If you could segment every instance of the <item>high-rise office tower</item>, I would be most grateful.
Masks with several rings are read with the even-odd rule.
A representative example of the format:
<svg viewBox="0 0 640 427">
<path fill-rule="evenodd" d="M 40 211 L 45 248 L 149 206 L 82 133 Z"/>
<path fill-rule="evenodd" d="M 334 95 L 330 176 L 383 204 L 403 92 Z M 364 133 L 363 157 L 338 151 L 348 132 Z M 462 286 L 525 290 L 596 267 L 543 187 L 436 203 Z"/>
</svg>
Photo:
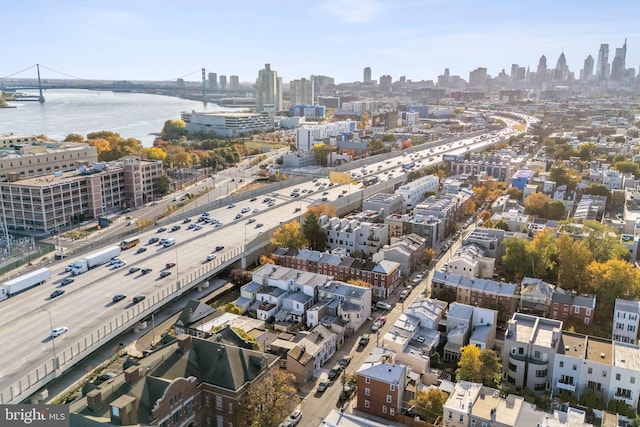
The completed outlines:
<svg viewBox="0 0 640 427">
<path fill-rule="evenodd" d="M 392 77 L 389 75 L 382 75 L 381 77 L 380 75 L 379 87 L 380 91 L 386 93 L 391 92 L 392 88 Z"/>
<path fill-rule="evenodd" d="M 256 90 L 255 94 L 256 104 L 256 112 L 272 111 L 280 111 L 282 108 L 282 78 L 278 76 L 277 71 L 271 69 L 270 64 L 265 64 L 265 68 L 260 70 L 256 82 Z"/>
<path fill-rule="evenodd" d="M 323 89 L 327 86 L 334 85 L 334 78 L 326 76 L 320 75 L 315 75 L 310 78 L 313 80 L 314 86 L 314 96 L 321 93 Z"/>
<path fill-rule="evenodd" d="M 616 48 L 615 55 L 611 67 L 611 80 L 621 80 L 625 74 L 626 60 L 627 41 L 626 38 L 622 48 Z"/>
<path fill-rule="evenodd" d="M 240 89 L 239 82 L 239 77 L 236 75 L 231 75 L 230 78 L 230 90 L 233 91 L 237 91 Z"/>
<path fill-rule="evenodd" d="M 372 79 L 371 68 L 369 67 L 365 67 L 364 69 L 363 82 L 365 83 L 369 83 Z"/>
<path fill-rule="evenodd" d="M 596 77 L 598 81 L 603 80 L 607 80 L 609 76 L 609 65 L 608 61 L 609 49 L 609 44 L 601 44 L 599 51 L 597 60 L 596 73 Z"/>
<path fill-rule="evenodd" d="M 299 105 L 313 105 L 315 100 L 314 95 L 314 80 L 310 79 L 302 78 L 303 79 L 294 80 L 290 82 L 290 106 Z"/>
<path fill-rule="evenodd" d="M 580 80 L 583 81 L 589 81 L 593 79 L 594 60 L 592 56 L 588 55 L 584 62 L 583 68 L 580 73 Z"/>
<path fill-rule="evenodd" d="M 541 86 L 547 82 L 548 73 L 546 57 L 545 55 L 542 55 L 539 60 L 538 67 L 537 65 L 536 75 L 537 83 L 540 87 Z"/>
<path fill-rule="evenodd" d="M 488 77 L 487 72 L 487 68 L 479 67 L 469 73 L 469 87 L 473 88 L 482 89 L 484 90 L 487 82 Z"/>
<path fill-rule="evenodd" d="M 210 89 L 216 89 L 218 88 L 217 73 L 209 73 L 208 76 L 208 85 Z"/>
<path fill-rule="evenodd" d="M 227 79 L 226 75 L 220 75 L 219 78 L 219 86 L 221 91 L 226 91 Z"/>
<path fill-rule="evenodd" d="M 569 71 L 564 53 L 562 52 L 557 61 L 556 67 L 553 72 L 553 80 L 558 81 L 564 81 L 568 80 L 569 75 Z"/>
</svg>

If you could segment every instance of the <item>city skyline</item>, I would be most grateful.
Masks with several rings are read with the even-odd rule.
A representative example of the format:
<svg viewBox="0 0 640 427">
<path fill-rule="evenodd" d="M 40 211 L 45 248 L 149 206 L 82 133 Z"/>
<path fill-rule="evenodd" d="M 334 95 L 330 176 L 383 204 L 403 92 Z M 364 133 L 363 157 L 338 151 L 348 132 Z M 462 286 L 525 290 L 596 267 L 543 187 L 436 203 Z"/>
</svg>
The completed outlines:
<svg viewBox="0 0 640 427">
<path fill-rule="evenodd" d="M 640 12 L 640 3 L 629 1 L 618 2 L 615 8 L 603 8 L 602 2 L 582 1 L 579 9 L 545 0 L 531 4 L 496 1 L 486 4 L 452 2 L 444 0 L 393 2 L 389 0 L 331 0 L 302 8 L 296 3 L 283 0 L 266 3 L 243 0 L 232 3 L 172 3 L 167 1 L 103 2 L 82 2 L 78 0 L 50 2 L 37 0 L 30 2 L 13 2 L 2 9 L 6 22 L 24 22 L 29 25 L 1 26 L 0 36 L 12 42 L 4 46 L 0 78 L 13 74 L 36 63 L 72 76 L 84 79 L 170 80 L 180 77 L 190 81 L 200 80 L 201 69 L 220 75 L 238 75 L 241 82 L 254 82 L 266 62 L 287 82 L 314 74 L 332 76 L 336 83 L 362 81 L 364 67 L 370 67 L 373 81 L 390 74 L 395 82 L 402 76 L 414 81 L 435 80 L 446 69 L 468 81 L 470 71 L 480 67 L 487 68 L 487 73 L 494 77 L 503 69 L 509 74 L 512 63 L 535 71 L 539 58 L 545 55 L 551 69 L 562 52 L 566 55 L 568 69 L 578 78 L 587 55 L 597 58 L 600 44 L 609 44 L 609 62 L 613 61 L 613 53 L 627 40 L 626 67 L 640 69 L 640 32 L 635 21 Z M 66 77 L 45 69 L 42 77 L 53 79 Z M 18 79 L 35 77 L 35 70 L 15 75 Z M 251 14 L 237 13 L 251 9 Z"/>
</svg>

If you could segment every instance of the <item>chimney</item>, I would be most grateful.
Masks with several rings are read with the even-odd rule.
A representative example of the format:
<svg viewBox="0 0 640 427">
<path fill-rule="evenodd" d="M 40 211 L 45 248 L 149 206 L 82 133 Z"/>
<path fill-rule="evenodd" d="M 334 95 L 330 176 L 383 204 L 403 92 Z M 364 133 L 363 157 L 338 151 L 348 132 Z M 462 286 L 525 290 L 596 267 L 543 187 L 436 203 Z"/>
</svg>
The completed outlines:
<svg viewBox="0 0 640 427">
<path fill-rule="evenodd" d="M 191 349 L 192 345 L 191 336 L 187 334 L 181 334 L 176 337 L 176 339 L 178 343 L 178 347 L 182 352 L 186 352 L 186 351 Z"/>
<path fill-rule="evenodd" d="M 140 379 L 142 375 L 141 376 L 140 369 L 142 369 L 138 366 L 131 366 L 125 370 L 124 373 L 125 381 L 128 385 L 132 386 L 136 384 Z"/>
<path fill-rule="evenodd" d="M 89 409 L 95 413 L 99 413 L 102 408 L 102 403 L 101 390 L 95 389 L 87 393 L 87 405 Z"/>
</svg>

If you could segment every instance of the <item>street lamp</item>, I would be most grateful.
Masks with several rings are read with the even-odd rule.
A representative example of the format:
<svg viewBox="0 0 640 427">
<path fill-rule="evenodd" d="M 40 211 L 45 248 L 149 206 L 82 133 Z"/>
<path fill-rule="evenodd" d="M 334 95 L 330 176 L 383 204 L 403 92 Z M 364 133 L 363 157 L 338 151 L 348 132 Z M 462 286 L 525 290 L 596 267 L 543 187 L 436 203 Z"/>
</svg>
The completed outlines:
<svg viewBox="0 0 640 427">
<path fill-rule="evenodd" d="M 53 354 L 53 367 L 54 373 L 56 372 L 57 364 L 57 359 L 55 347 L 55 338 L 50 336 L 51 344 L 52 342 Z M 43 310 L 47 312 L 49 318 L 50 324 L 50 330 L 53 331 L 53 327 L 52 318 L 50 311 L 46 310 Z"/>
</svg>

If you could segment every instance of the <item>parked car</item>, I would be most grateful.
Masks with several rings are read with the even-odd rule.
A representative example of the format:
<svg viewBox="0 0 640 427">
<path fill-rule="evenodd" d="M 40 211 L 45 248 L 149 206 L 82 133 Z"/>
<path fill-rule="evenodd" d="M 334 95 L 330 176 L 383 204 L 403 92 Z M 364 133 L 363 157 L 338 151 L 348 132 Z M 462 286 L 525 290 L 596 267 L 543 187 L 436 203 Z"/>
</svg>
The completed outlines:
<svg viewBox="0 0 640 427">
<path fill-rule="evenodd" d="M 365 346 L 369 344 L 370 339 L 370 335 L 369 334 L 365 334 L 363 335 L 362 335 L 359 341 L 359 346 Z"/>
<path fill-rule="evenodd" d="M 341 358 L 341 359 L 338 363 L 345 369 L 351 363 L 352 357 L 350 356 L 345 356 Z"/>
<path fill-rule="evenodd" d="M 127 295 L 117 294 L 112 299 L 113 302 L 116 303 L 120 301 L 125 299 Z"/>
<path fill-rule="evenodd" d="M 328 374 L 328 378 L 331 380 L 333 380 L 337 379 L 342 372 L 343 369 L 341 365 L 337 364 L 330 369 L 330 370 Z"/>
<path fill-rule="evenodd" d="M 324 391 L 326 391 L 330 384 L 330 382 L 328 379 L 324 379 L 320 381 L 317 388 L 317 392 L 320 393 L 324 393 Z"/>
<path fill-rule="evenodd" d="M 68 327 L 64 326 L 60 327 L 57 327 L 52 330 L 50 334 L 51 339 L 52 338 L 55 338 L 67 332 L 68 331 Z"/>
<path fill-rule="evenodd" d="M 389 311 L 392 309 L 392 306 L 389 304 L 383 301 L 378 301 L 376 304 L 376 308 L 384 310 Z"/>
<path fill-rule="evenodd" d="M 302 417 L 302 411 L 298 409 L 295 409 L 291 415 L 290 414 L 289 420 L 292 426 L 296 426 L 300 421 Z"/>
<path fill-rule="evenodd" d="M 409 294 L 409 291 L 405 289 L 400 292 L 399 297 L 400 301 L 402 301 L 406 299 Z"/>
</svg>

